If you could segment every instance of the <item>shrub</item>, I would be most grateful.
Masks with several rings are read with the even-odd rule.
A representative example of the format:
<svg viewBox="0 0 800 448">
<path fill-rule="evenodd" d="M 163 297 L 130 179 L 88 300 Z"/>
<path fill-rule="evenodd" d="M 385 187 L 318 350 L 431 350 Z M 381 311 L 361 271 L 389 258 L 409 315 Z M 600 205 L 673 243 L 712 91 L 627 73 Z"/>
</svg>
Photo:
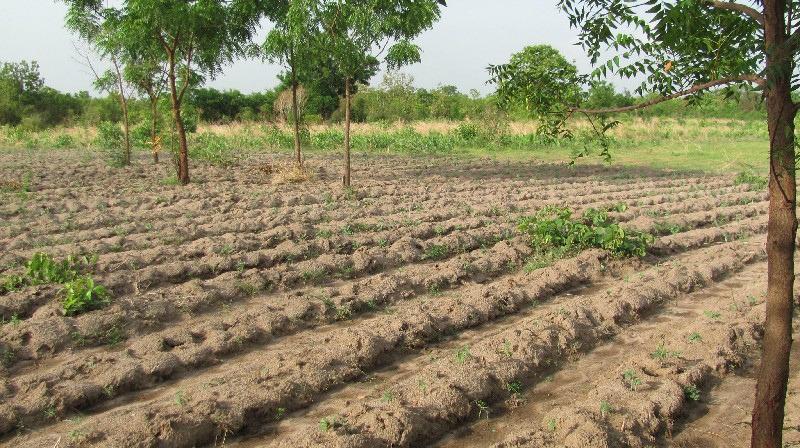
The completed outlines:
<svg viewBox="0 0 800 448">
<path fill-rule="evenodd" d="M 190 155 L 192 158 L 204 161 L 212 165 L 226 167 L 234 164 L 235 160 L 232 149 L 225 138 L 222 136 L 205 132 L 197 135 L 193 143 L 190 147 Z"/>
<path fill-rule="evenodd" d="M 751 190 L 763 190 L 767 187 L 768 181 L 766 178 L 759 176 L 755 174 L 751 171 L 744 171 L 739 173 L 736 177 L 734 181 L 736 185 L 749 185 Z"/>
<path fill-rule="evenodd" d="M 612 222 L 605 211 L 590 209 L 586 211 L 581 219 L 574 219 L 570 210 L 566 208 L 550 206 L 543 209 L 531 217 L 522 218 L 519 223 L 519 229 L 530 237 L 530 243 L 539 253 L 556 252 L 563 254 L 573 253 L 588 248 L 601 248 L 608 251 L 615 256 L 644 256 L 647 248 L 653 241 L 653 237 L 649 234 L 624 229 L 617 224 Z"/>
<path fill-rule="evenodd" d="M 69 259 L 62 260 L 61 262 L 56 262 L 50 255 L 40 252 L 34 254 L 30 260 L 26 263 L 26 277 L 31 284 L 62 283 L 68 282 L 76 278 L 77 272 L 74 263 Z"/>
<path fill-rule="evenodd" d="M 92 278 L 88 276 L 83 276 L 76 279 L 65 284 L 64 293 L 62 304 L 64 315 L 69 316 L 73 316 L 85 312 L 103 307 L 110 302 L 110 295 L 106 288 L 100 285 L 96 284 Z"/>
</svg>

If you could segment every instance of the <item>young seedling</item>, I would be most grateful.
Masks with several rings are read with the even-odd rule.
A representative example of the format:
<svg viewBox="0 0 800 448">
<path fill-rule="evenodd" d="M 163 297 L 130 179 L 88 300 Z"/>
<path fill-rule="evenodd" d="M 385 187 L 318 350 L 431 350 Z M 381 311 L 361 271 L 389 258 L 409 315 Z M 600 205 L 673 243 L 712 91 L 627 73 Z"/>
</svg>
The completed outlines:
<svg viewBox="0 0 800 448">
<path fill-rule="evenodd" d="M 463 346 L 457 350 L 455 356 L 455 360 L 457 364 L 464 364 L 471 356 L 469 349 L 467 345 Z"/>
<path fill-rule="evenodd" d="M 609 402 L 605 401 L 601 401 L 600 406 L 600 412 L 602 417 L 604 418 L 609 414 L 613 412 L 613 408 L 611 404 Z"/>
<path fill-rule="evenodd" d="M 64 296 L 62 301 L 63 313 L 67 316 L 73 316 L 85 312 L 101 308 L 110 302 L 110 294 L 105 287 L 95 283 L 91 277 L 85 276 L 76 279 L 65 284 L 64 291 Z"/>
<path fill-rule="evenodd" d="M 687 399 L 691 401 L 699 401 L 700 399 L 700 392 L 698 388 L 694 385 L 691 385 L 691 384 L 684 387 L 684 394 L 686 398 Z"/>
<path fill-rule="evenodd" d="M 381 401 L 385 403 L 391 403 L 394 399 L 394 394 L 391 390 L 387 390 L 385 391 L 384 391 L 381 397 Z"/>
<path fill-rule="evenodd" d="M 475 403 L 478 408 L 478 417 L 479 419 L 482 415 L 484 416 L 488 419 L 489 417 L 490 409 L 488 405 L 482 400 L 476 400 Z"/>
<path fill-rule="evenodd" d="M 188 401 L 185 395 L 184 391 L 179 389 L 179 390 L 175 392 L 173 401 L 176 405 L 180 406 L 184 406 Z"/>
<path fill-rule="evenodd" d="M 521 394 L 522 390 L 522 384 L 519 382 L 515 381 L 513 382 L 507 383 L 506 388 L 507 390 L 512 396 L 517 397 Z"/>
<path fill-rule="evenodd" d="M 547 423 L 547 426 L 550 432 L 555 432 L 557 427 L 556 424 L 556 420 L 554 419 L 549 419 Z"/>
<path fill-rule="evenodd" d="M 636 391 L 638 387 L 642 384 L 642 380 L 638 376 L 634 369 L 630 369 L 623 372 L 623 379 L 628 386 L 632 391 Z"/>
<path fill-rule="evenodd" d="M 721 317 L 721 313 L 717 311 L 713 311 L 707 310 L 703 312 L 705 316 L 710 319 L 715 320 L 719 319 Z"/>
<path fill-rule="evenodd" d="M 692 343 L 697 343 L 702 341 L 702 337 L 699 332 L 694 332 L 690 334 L 688 338 L 688 341 Z"/>
</svg>

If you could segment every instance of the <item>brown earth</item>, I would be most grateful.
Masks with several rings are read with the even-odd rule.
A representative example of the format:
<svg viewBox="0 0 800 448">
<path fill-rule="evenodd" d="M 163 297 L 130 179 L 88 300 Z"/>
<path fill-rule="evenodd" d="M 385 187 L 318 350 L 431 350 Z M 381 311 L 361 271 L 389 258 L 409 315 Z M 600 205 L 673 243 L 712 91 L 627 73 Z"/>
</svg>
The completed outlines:
<svg viewBox="0 0 800 448">
<path fill-rule="evenodd" d="M 310 162 L 318 174 L 313 182 L 276 186 L 262 168 L 269 157 L 252 157 L 229 169 L 198 165 L 192 186 L 164 185 L 169 166 L 152 167 L 144 158 L 127 169 L 111 170 L 85 152 L 0 152 L 0 175 L 32 190 L 2 193 L 0 208 L 0 276 L 20 273 L 25 260 L 40 250 L 57 257 L 82 254 L 93 260 L 87 272 L 114 292 L 110 305 L 72 318 L 62 315 L 59 285 L 30 286 L 0 295 L 0 445 L 19 447 L 166 447 L 227 446 L 453 447 L 618 446 L 742 447 L 746 445 L 764 310 L 766 196 L 726 177 L 609 167 L 586 167 L 440 158 L 364 157 L 354 165 L 355 190 L 339 189 L 334 159 L 316 155 Z M 576 211 L 622 203 L 627 209 L 610 214 L 625 226 L 658 235 L 646 258 L 621 260 L 594 249 L 538 269 L 524 268 L 532 250 L 515 226 L 518 219 L 548 204 L 565 205 Z M 787 446 L 800 444 L 799 358 L 794 357 L 785 429 Z"/>
</svg>

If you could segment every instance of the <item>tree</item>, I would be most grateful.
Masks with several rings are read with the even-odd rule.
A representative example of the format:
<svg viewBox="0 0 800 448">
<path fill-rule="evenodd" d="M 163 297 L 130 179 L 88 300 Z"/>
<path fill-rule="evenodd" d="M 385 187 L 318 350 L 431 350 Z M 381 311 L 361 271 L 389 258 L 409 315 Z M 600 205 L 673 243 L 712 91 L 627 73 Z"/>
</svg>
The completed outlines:
<svg viewBox="0 0 800 448">
<path fill-rule="evenodd" d="M 266 58 L 273 63 L 280 63 L 286 67 L 290 76 L 291 101 L 294 141 L 295 161 L 298 166 L 302 166 L 303 162 L 301 151 L 300 128 L 301 117 L 299 112 L 298 95 L 299 82 L 298 77 L 298 71 L 305 72 L 312 69 L 313 63 L 319 59 L 317 55 L 319 42 L 318 28 L 313 25 L 311 11 L 311 0 L 286 0 L 280 7 L 273 10 L 268 14 L 274 23 L 274 27 L 267 36 L 262 46 L 263 52 Z"/>
<path fill-rule="evenodd" d="M 119 13 L 115 9 L 103 7 L 98 4 L 93 8 L 70 8 L 67 14 L 66 23 L 68 28 L 74 31 L 89 44 L 92 49 L 111 63 L 111 68 L 101 73 L 96 70 L 88 54 L 83 55 L 85 62 L 95 77 L 95 88 L 117 98 L 123 118 L 124 144 L 123 153 L 119 161 L 120 165 L 125 166 L 129 165 L 131 161 L 130 121 L 128 103 L 129 96 L 127 90 L 126 80 L 123 75 L 124 67 L 124 41 L 118 32 L 119 26 Z"/>
<path fill-rule="evenodd" d="M 159 135 L 159 125 L 161 121 L 158 104 L 166 86 L 166 68 L 157 51 L 139 51 L 138 54 L 130 55 L 130 59 L 125 68 L 125 79 L 136 87 L 140 94 L 147 96 L 150 108 L 151 141 L 150 142 L 153 161 L 156 165 L 159 161 L 159 153 L 161 149 L 161 141 Z"/>
<path fill-rule="evenodd" d="M 325 38 L 324 44 L 338 72 L 344 79 L 344 104 L 345 110 L 344 131 L 343 184 L 346 188 L 351 186 L 350 141 L 351 111 L 354 82 L 359 79 L 368 79 L 378 70 L 382 56 L 389 69 L 394 69 L 420 60 L 420 48 L 410 41 L 432 26 L 440 17 L 440 5 L 444 5 L 444 0 L 372 0 L 362 1 L 316 0 L 313 5 L 316 23 L 320 26 Z"/>
<path fill-rule="evenodd" d="M 567 105 L 556 112 L 552 122 L 562 125 L 572 114 L 584 114 L 588 117 L 639 110 L 674 98 L 695 97 L 712 88 L 731 88 L 754 85 L 761 89 L 767 105 L 767 124 L 770 138 L 769 207 L 767 244 L 768 272 L 767 309 L 762 357 L 753 412 L 752 447 L 780 447 L 792 340 L 792 325 L 795 241 L 797 232 L 794 121 L 799 107 L 790 96 L 798 81 L 795 60 L 800 50 L 800 3 L 781 0 L 752 1 L 756 8 L 743 3 L 713 0 L 648 0 L 640 2 L 617 0 L 559 0 L 559 6 L 568 16 L 571 26 L 579 29 L 579 41 L 595 65 L 594 79 L 613 73 L 626 77 L 645 76 L 638 93 L 655 92 L 659 96 L 634 105 L 603 109 L 582 109 L 580 104 Z M 536 79 L 515 80 L 510 66 L 489 67 L 503 97 L 524 94 L 541 81 Z M 569 82 L 587 82 L 588 78 L 577 76 Z M 530 103 L 533 108 L 550 104 L 546 101 Z M 607 51 L 612 55 L 601 61 Z M 540 80 L 546 85 L 551 79 Z"/>
<path fill-rule="evenodd" d="M 81 15 L 92 15 L 102 11 L 103 15 L 115 17 L 114 26 L 109 28 L 121 48 L 128 54 L 136 55 L 142 52 L 155 51 L 166 64 L 166 76 L 173 120 L 179 138 L 179 150 L 177 156 L 177 175 L 182 186 L 189 183 L 188 147 L 185 124 L 182 115 L 182 109 L 187 90 L 208 78 L 212 78 L 221 71 L 223 65 L 244 53 L 262 13 L 263 0 L 127 0 L 118 8 L 103 7 L 103 0 L 66 0 L 70 5 L 70 14 Z"/>
</svg>

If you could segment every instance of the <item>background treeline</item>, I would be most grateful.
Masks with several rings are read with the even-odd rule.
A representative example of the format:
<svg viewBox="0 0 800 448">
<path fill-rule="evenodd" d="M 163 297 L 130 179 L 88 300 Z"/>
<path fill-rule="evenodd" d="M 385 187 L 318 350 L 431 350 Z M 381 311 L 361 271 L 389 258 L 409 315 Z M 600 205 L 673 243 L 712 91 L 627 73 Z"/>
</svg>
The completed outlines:
<svg viewBox="0 0 800 448">
<path fill-rule="evenodd" d="M 102 97 L 91 96 L 88 92 L 64 93 L 47 86 L 41 76 L 36 62 L 15 62 L 0 65 L 0 125 L 18 126 L 30 130 L 76 125 L 97 126 L 104 122 L 118 123 L 123 117 L 116 98 L 113 94 Z M 465 93 L 450 85 L 429 89 L 414 87 L 412 77 L 401 73 L 386 73 L 378 85 L 371 86 L 361 85 L 353 99 L 353 120 L 362 123 L 432 120 L 475 120 L 499 114 L 494 95 L 482 95 L 476 91 Z M 190 130 L 195 128 L 198 122 L 226 124 L 236 122 L 278 122 L 291 120 L 291 115 L 284 113 L 280 104 L 281 94 L 287 91 L 289 84 L 285 76 L 280 76 L 276 88 L 262 92 L 244 93 L 237 90 L 219 90 L 212 88 L 197 88 L 190 91 L 186 113 Z M 639 116 L 699 117 L 712 118 L 764 118 L 764 105 L 758 92 L 743 92 L 733 97 L 726 97 L 721 93 L 713 92 L 691 101 L 666 102 L 639 112 Z M 340 122 L 343 117 L 340 96 L 335 88 L 316 82 L 303 84 L 302 114 L 306 123 Z M 598 83 L 588 89 L 586 108 L 601 108 L 627 106 L 642 100 L 626 91 L 619 91 L 610 83 Z M 145 98 L 131 98 L 129 107 L 133 124 L 148 121 L 149 105 Z M 523 108 L 513 108 L 504 112 L 509 119 L 525 119 L 529 116 Z M 164 97 L 164 109 L 169 108 Z"/>
</svg>

